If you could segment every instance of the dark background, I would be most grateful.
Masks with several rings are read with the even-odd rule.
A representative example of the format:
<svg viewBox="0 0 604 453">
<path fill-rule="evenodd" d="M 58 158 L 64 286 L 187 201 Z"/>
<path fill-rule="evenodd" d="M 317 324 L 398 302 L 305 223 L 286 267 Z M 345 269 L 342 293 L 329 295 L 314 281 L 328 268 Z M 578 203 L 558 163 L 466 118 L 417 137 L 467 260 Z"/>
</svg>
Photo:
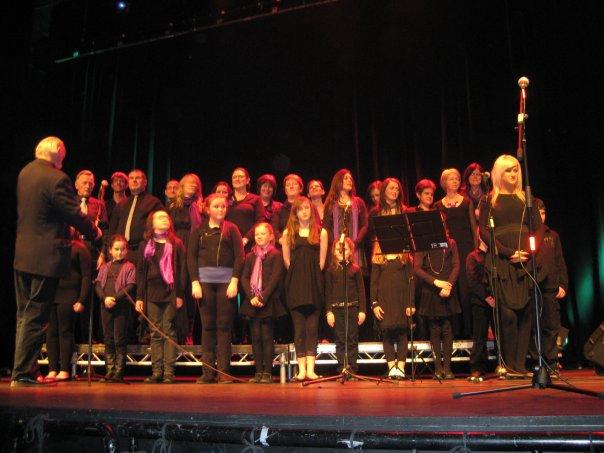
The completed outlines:
<svg viewBox="0 0 604 453">
<path fill-rule="evenodd" d="M 179 0 L 132 0 L 129 12 L 117 14 L 112 1 L 41 0 L 3 5 L 4 59 L 2 78 L 2 191 L 5 204 L 2 223 L 2 300 L 0 366 L 11 366 L 15 311 L 11 268 L 15 225 L 14 185 L 19 169 L 32 158 L 35 145 L 45 135 L 61 136 L 69 149 L 64 169 L 72 176 L 83 167 L 93 169 L 99 181 L 115 171 L 139 167 L 148 172 L 151 191 L 162 197 L 165 180 L 192 171 L 201 175 L 206 195 L 217 180 L 228 179 L 234 166 L 246 166 L 254 178 L 269 171 L 281 178 L 290 171 L 328 183 L 338 168 L 350 167 L 362 195 L 370 180 L 392 176 L 401 178 L 414 204 L 412 188 L 422 176 L 437 181 L 443 167 L 463 168 L 473 160 L 489 169 L 499 153 L 515 153 L 519 76 L 529 76 L 527 137 L 530 174 L 534 194 L 546 200 L 549 225 L 561 234 L 572 285 L 563 307 L 565 323 L 572 330 L 566 354 L 570 362 L 582 361 L 582 343 L 604 318 L 602 303 L 604 241 L 601 158 L 603 121 L 602 116 L 602 7 L 596 2 L 349 1 L 281 3 L 282 12 L 295 5 L 297 10 L 230 23 L 235 19 L 270 11 L 260 2 L 211 2 Z M 186 34 L 191 27 L 216 24 L 216 6 L 228 8 L 222 24 Z"/>
</svg>

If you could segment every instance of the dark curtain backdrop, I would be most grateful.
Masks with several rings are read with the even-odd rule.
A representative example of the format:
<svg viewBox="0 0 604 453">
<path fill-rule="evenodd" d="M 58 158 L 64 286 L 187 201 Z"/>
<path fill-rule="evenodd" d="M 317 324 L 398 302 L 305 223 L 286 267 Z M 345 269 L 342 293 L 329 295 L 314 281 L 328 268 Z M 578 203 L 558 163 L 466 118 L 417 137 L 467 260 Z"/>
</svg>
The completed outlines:
<svg viewBox="0 0 604 453">
<path fill-rule="evenodd" d="M 456 167 L 462 171 L 469 162 L 479 161 L 487 170 L 502 152 L 515 153 L 515 124 L 518 107 L 517 79 L 524 74 L 531 79 L 527 109 L 528 156 L 533 193 L 546 201 L 549 225 L 561 234 L 571 279 L 571 290 L 563 308 L 565 325 L 572 327 L 568 355 L 578 357 L 584 340 L 604 317 L 601 303 L 604 259 L 601 172 L 598 163 L 602 149 L 602 74 L 594 71 L 601 59 L 600 8 L 562 2 L 548 3 L 547 9 L 538 2 L 479 2 L 343 1 L 335 4 L 106 53 L 58 64 L 53 60 L 72 54 L 82 34 L 82 23 L 99 28 L 107 19 L 75 2 L 60 2 L 53 8 L 32 8 L 21 12 L 20 44 L 31 42 L 30 51 L 15 57 L 15 71 L 9 96 L 8 165 L 3 168 L 3 190 L 11 204 L 2 234 L 7 239 L 2 255 L 5 313 L 2 328 L 8 335 L 2 351 L 2 365 L 11 363 L 14 303 L 10 278 L 15 215 L 12 188 L 19 169 L 31 158 L 35 144 L 43 135 L 59 135 L 69 147 L 65 168 L 72 176 L 81 168 L 92 168 L 100 182 L 114 171 L 141 168 L 148 173 L 151 191 L 162 198 L 165 181 L 191 171 L 201 175 L 206 195 L 217 180 L 228 179 L 234 166 L 244 165 L 254 177 L 270 171 L 280 178 L 293 171 L 307 180 L 318 177 L 327 185 L 338 168 L 351 168 L 362 196 L 370 181 L 394 175 L 403 181 L 410 204 L 416 203 L 413 190 L 416 181 L 427 176 L 437 182 L 442 168 Z M 42 26 L 45 39 L 36 40 Z"/>
</svg>

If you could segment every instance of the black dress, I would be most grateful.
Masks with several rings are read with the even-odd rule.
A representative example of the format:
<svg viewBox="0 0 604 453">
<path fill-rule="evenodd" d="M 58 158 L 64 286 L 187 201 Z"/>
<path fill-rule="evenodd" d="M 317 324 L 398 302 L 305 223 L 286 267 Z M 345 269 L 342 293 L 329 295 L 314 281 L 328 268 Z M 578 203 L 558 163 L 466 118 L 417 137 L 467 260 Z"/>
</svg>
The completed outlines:
<svg viewBox="0 0 604 453">
<path fill-rule="evenodd" d="M 426 252 L 416 252 L 415 257 L 414 270 L 415 274 L 421 282 L 420 301 L 420 306 L 418 312 L 421 316 L 432 318 L 439 317 L 449 317 L 461 313 L 460 303 L 456 293 L 453 288 L 449 297 L 445 298 L 440 297 L 439 293 L 441 289 L 433 285 L 435 279 L 447 281 L 455 286 L 460 268 L 460 261 L 456 245 L 454 240 L 450 240 L 449 244 L 449 248 L 433 250 Z"/>
<path fill-rule="evenodd" d="M 477 228 L 474 205 L 472 201 L 465 195 L 462 202 L 457 207 L 445 207 L 440 199 L 435 204 L 435 208 L 439 209 L 445 214 L 446 224 L 450 237 L 456 241 L 459 258 L 459 263 L 465 263 L 468 255 L 477 247 Z M 464 266 L 460 266 L 457 288 L 454 292 L 457 292 L 463 313 L 463 332 L 469 339 L 472 330 L 471 315 L 471 308 L 468 281 Z"/>
<path fill-rule="evenodd" d="M 381 331 L 400 328 L 406 328 L 408 323 L 408 318 L 405 313 L 406 308 L 414 308 L 414 283 L 412 270 L 410 262 L 404 263 L 399 258 L 380 264 L 372 263 L 371 276 L 371 283 L 370 287 L 372 307 L 379 306 L 384 310 L 384 318 L 379 323 Z"/>
<path fill-rule="evenodd" d="M 320 244 L 309 244 L 308 238 L 297 236 L 291 253 L 290 266 L 286 275 L 285 284 L 287 305 L 290 310 L 298 307 L 307 306 L 313 306 L 318 309 L 322 309 L 324 302 L 324 283 L 323 274 L 320 268 Z"/>
</svg>

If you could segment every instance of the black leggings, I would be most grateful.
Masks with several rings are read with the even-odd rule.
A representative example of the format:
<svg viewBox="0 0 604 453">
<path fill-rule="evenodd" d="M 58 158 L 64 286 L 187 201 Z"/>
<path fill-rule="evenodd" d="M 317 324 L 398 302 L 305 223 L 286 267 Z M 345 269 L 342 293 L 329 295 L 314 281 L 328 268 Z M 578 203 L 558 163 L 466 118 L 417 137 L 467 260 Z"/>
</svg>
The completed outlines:
<svg viewBox="0 0 604 453">
<path fill-rule="evenodd" d="M 398 360 L 404 363 L 406 360 L 408 348 L 408 344 L 407 331 L 406 327 L 400 327 L 396 328 L 391 328 L 382 331 L 383 343 L 383 348 L 387 363 L 390 362 Z M 395 352 L 395 343 L 397 345 L 397 349 Z"/>
<path fill-rule="evenodd" d="M 103 328 L 105 347 L 106 353 L 115 354 L 116 350 L 121 352 L 125 351 L 127 344 L 127 325 L 129 317 L 129 312 L 130 306 L 127 302 L 120 300 L 113 308 L 109 309 L 106 308 L 103 301 L 101 301 L 101 317 Z"/>
<path fill-rule="evenodd" d="M 228 299 L 226 294 L 228 283 L 202 283 L 203 298 L 200 304 L 200 310 L 202 322 L 202 348 L 204 355 L 204 360 L 213 365 L 214 358 L 217 356 L 217 365 L 219 370 L 224 371 L 228 371 L 230 365 L 231 351 L 231 332 L 236 311 L 234 301 Z"/>
<path fill-rule="evenodd" d="M 507 367 L 513 370 L 522 372 L 525 371 L 526 361 L 529 345 L 533 316 L 533 307 L 532 303 L 527 303 L 525 307 L 518 310 L 513 310 L 502 303 L 499 304 L 500 316 L 500 339 L 502 356 Z"/>
<path fill-rule="evenodd" d="M 450 372 L 450 367 L 453 348 L 453 330 L 450 317 L 437 317 L 435 318 L 429 318 L 429 324 L 430 340 L 432 344 L 432 348 L 434 353 L 435 366 L 436 372 L 440 372 L 442 370 L 441 359 L 443 362 L 445 371 Z"/>
<path fill-rule="evenodd" d="M 271 373 L 274 352 L 273 341 L 273 319 L 269 317 L 265 318 L 255 318 L 250 320 L 250 324 L 252 347 L 255 362 L 256 372 L 264 372 Z"/>
<path fill-rule="evenodd" d="M 315 356 L 316 354 L 318 335 L 318 329 L 320 310 L 317 310 L 315 306 L 311 305 L 306 305 L 295 308 L 291 310 L 291 315 L 294 326 L 294 341 L 296 352 L 296 356 L 300 358 L 308 356 Z"/>
<path fill-rule="evenodd" d="M 49 325 L 46 336 L 46 340 L 49 364 L 49 371 L 65 371 L 69 372 L 71 359 L 74 347 L 74 326 L 75 319 L 73 307 L 70 303 L 53 303 L 50 312 Z"/>
</svg>

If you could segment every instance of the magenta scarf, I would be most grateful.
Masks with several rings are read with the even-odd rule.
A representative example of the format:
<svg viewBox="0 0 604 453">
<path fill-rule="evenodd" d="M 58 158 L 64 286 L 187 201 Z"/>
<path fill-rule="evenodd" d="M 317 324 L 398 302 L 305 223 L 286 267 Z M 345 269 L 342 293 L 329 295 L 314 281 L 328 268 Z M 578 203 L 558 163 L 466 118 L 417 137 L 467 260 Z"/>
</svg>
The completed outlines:
<svg viewBox="0 0 604 453">
<path fill-rule="evenodd" d="M 201 224 L 201 215 L 199 209 L 197 205 L 198 198 L 196 195 L 191 197 L 184 197 L 184 206 L 188 206 L 189 214 L 191 225 L 191 232 Z"/>
<path fill-rule="evenodd" d="M 257 245 L 254 245 L 251 252 L 256 256 L 251 276 L 251 286 L 252 294 L 257 297 L 261 297 L 262 295 L 263 284 L 262 279 L 263 261 L 270 252 L 275 248 L 273 244 L 268 244 L 263 248 Z"/>
<path fill-rule="evenodd" d="M 166 240 L 162 256 L 160 259 L 159 264 L 160 272 L 164 281 L 170 290 L 174 287 L 174 273 L 172 261 L 173 261 L 173 244 L 168 240 Z M 160 239 L 164 239 L 167 237 L 167 233 L 155 233 L 153 239 L 150 239 L 147 243 L 144 250 L 144 258 L 149 261 L 155 254 L 155 240 Z"/>
<path fill-rule="evenodd" d="M 115 293 L 119 294 L 122 289 L 127 285 L 135 283 L 136 272 L 133 264 L 127 261 L 125 261 L 115 281 Z M 99 282 L 102 288 L 105 288 L 106 283 L 109 272 L 109 270 L 113 263 L 111 262 L 106 263 L 100 268 L 95 282 Z"/>
</svg>

